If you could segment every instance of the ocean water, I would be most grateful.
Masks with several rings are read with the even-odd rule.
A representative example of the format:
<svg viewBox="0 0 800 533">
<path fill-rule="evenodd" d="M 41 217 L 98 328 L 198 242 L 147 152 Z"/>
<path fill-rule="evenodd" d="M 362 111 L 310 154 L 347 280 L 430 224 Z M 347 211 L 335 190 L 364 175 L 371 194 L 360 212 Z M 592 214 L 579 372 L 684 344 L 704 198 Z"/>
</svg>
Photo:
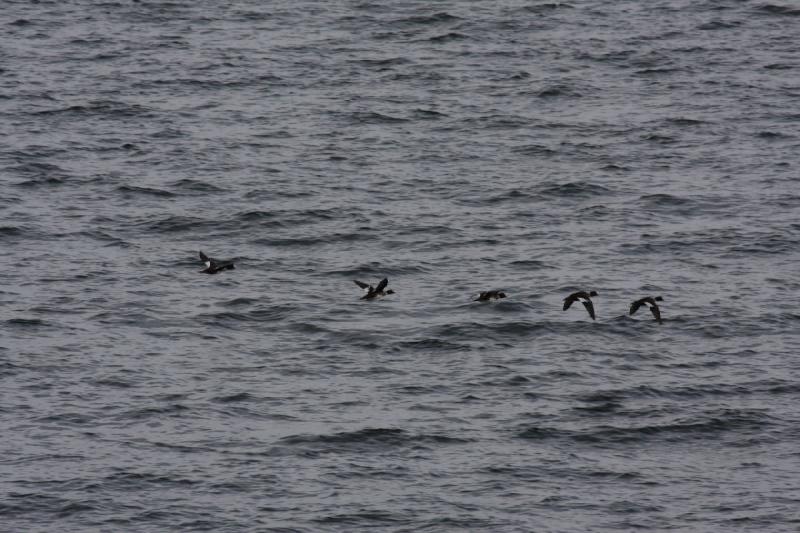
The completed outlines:
<svg viewBox="0 0 800 533">
<path fill-rule="evenodd" d="M 0 532 L 102 531 L 359 532 L 797 531 L 800 526 L 800 396 L 799 329 L 800 154 L 800 6 L 787 0 L 501 1 L 380 2 L 3 0 L 0 16 L 0 392 Z M 578 305 L 562 312 L 562 299 L 575 290 L 596 290 L 596 322 Z M 629 302 L 647 295 L 663 295 L 661 326 L 644 309 L 629 317 Z M 395 295 L 364 302 L 354 279 L 375 284 L 385 276 Z M 237 262 L 235 271 L 203 275 L 197 251 Z M 491 303 L 472 302 L 477 291 L 502 288 L 510 297 Z"/>
</svg>

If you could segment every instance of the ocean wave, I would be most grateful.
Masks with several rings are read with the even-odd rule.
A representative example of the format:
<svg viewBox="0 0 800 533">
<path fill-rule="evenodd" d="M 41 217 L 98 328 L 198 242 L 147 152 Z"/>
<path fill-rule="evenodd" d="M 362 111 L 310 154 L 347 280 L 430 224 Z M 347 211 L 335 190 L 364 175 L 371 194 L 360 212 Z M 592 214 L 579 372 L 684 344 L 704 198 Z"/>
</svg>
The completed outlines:
<svg viewBox="0 0 800 533">
<path fill-rule="evenodd" d="M 251 297 L 241 297 L 221 302 L 220 301 L 220 305 L 228 307 L 233 307 L 248 306 L 257 304 L 261 302 L 261 298 Z"/>
<path fill-rule="evenodd" d="M 376 112 L 354 112 L 356 113 L 351 113 L 346 116 L 347 120 L 355 124 L 397 124 L 407 122 L 410 120 L 402 117 L 396 117 Z"/>
<path fill-rule="evenodd" d="M 220 223 L 219 221 L 192 216 L 173 215 L 169 215 L 155 220 L 151 217 L 134 221 L 130 225 L 135 228 L 139 233 L 143 232 L 157 234 L 181 233 L 190 232 L 194 233 L 201 231 L 218 228 L 226 226 L 231 226 L 229 222 Z"/>
<path fill-rule="evenodd" d="M 9 243 L 7 244 L 40 239 L 45 237 L 44 233 L 27 226 L 0 226 L 0 242 Z"/>
<path fill-rule="evenodd" d="M 399 56 L 399 57 L 386 58 L 382 59 L 358 59 L 349 61 L 352 63 L 380 69 L 396 66 L 411 64 L 411 60 L 407 58 Z"/>
<path fill-rule="evenodd" d="M 575 9 L 574 5 L 564 2 L 544 2 L 523 6 L 521 9 L 528 12 L 539 14 L 548 13 L 565 9 Z"/>
<path fill-rule="evenodd" d="M 601 425 L 580 430 L 576 429 L 564 429 L 537 425 L 531 426 L 525 425 L 515 433 L 518 438 L 533 440 L 560 440 L 602 446 L 648 444 L 654 441 L 661 443 L 689 442 L 696 440 L 711 441 L 725 438 L 730 433 L 738 435 L 749 434 L 755 437 L 764 430 L 774 425 L 774 419 L 764 412 L 752 410 L 724 409 L 716 411 L 663 423 L 654 423 L 642 425 L 617 426 Z"/>
<path fill-rule="evenodd" d="M 759 13 L 776 16 L 795 17 L 800 16 L 800 9 L 784 5 L 766 3 L 754 7 L 753 10 Z"/>
<path fill-rule="evenodd" d="M 9 327 L 17 329 L 31 329 L 35 330 L 43 328 L 50 328 L 59 327 L 54 324 L 38 318 L 12 318 L 4 321 L 4 324 Z"/>
<path fill-rule="evenodd" d="M 734 28 L 741 26 L 742 22 L 737 20 L 728 21 L 720 20 L 714 20 L 706 22 L 697 25 L 697 29 L 703 31 L 709 31 L 724 30 Z"/>
<path fill-rule="evenodd" d="M 145 118 L 157 116 L 152 110 L 144 106 L 137 104 L 131 104 L 124 102 L 112 100 L 94 100 L 87 103 L 33 112 L 32 115 L 47 116 L 59 116 L 68 115 L 89 116 L 93 115 L 106 116 L 110 118 L 129 118 L 134 117 Z"/>
<path fill-rule="evenodd" d="M 508 264 L 521 269 L 530 270 L 541 270 L 553 268 L 551 265 L 543 261 L 530 259 L 523 260 L 518 260 L 512 261 Z"/>
<path fill-rule="evenodd" d="M 546 197 L 569 198 L 589 198 L 613 194 L 612 190 L 604 186 L 595 183 L 579 181 L 580 182 L 570 182 L 557 184 L 547 183 L 540 185 L 538 189 L 539 194 Z"/>
<path fill-rule="evenodd" d="M 170 183 L 170 186 L 183 192 L 200 193 L 205 194 L 218 193 L 224 191 L 225 189 L 204 181 L 195 179 L 183 178 Z"/>
<path fill-rule="evenodd" d="M 712 383 L 701 385 L 662 386 L 658 387 L 650 385 L 638 385 L 631 387 L 611 389 L 603 389 L 589 393 L 582 393 L 574 397 L 575 400 L 588 403 L 622 403 L 626 401 L 638 402 L 644 399 L 651 399 L 655 398 L 679 400 L 694 399 L 705 399 L 717 397 L 739 397 L 755 395 L 792 394 L 800 390 L 800 385 L 784 380 L 777 380 L 773 379 L 733 383 Z"/>
<path fill-rule="evenodd" d="M 24 188 L 54 187 L 63 185 L 72 180 L 72 176 L 61 167 L 57 165 L 43 162 L 28 162 L 13 166 L 7 167 L 3 170 L 13 175 L 18 175 L 29 179 L 12 184 L 17 187 Z"/>
<path fill-rule="evenodd" d="M 546 86 L 537 93 L 538 98 L 549 98 L 566 97 L 577 98 L 583 96 L 577 89 L 569 85 L 558 84 Z"/>
<path fill-rule="evenodd" d="M 707 124 L 705 120 L 691 118 L 681 117 L 672 117 L 664 120 L 668 124 L 685 127 L 698 126 Z"/>
<path fill-rule="evenodd" d="M 531 144 L 529 145 L 521 146 L 513 148 L 514 153 L 522 154 L 528 156 L 551 156 L 557 154 L 559 151 L 546 146 L 538 144 Z"/>
<path fill-rule="evenodd" d="M 338 243 L 345 243 L 371 241 L 377 238 L 375 235 L 368 234 L 360 231 L 354 232 L 336 232 L 324 235 L 280 238 L 281 237 L 264 237 L 252 239 L 250 243 L 272 247 L 305 247 L 323 245 L 330 245 Z"/>
<path fill-rule="evenodd" d="M 351 527 L 386 527 L 393 525 L 396 527 L 402 524 L 408 523 L 408 519 L 406 515 L 402 513 L 393 513 L 375 509 L 377 510 L 366 510 L 359 512 L 340 512 L 327 515 L 320 517 L 313 518 L 314 523 L 325 524 L 329 526 L 338 525 L 345 525 Z"/>
<path fill-rule="evenodd" d="M 452 342 L 437 338 L 427 338 L 415 340 L 402 341 L 391 344 L 389 350 L 404 353 L 409 351 L 432 353 L 462 352 L 471 350 L 468 344 Z"/>
<path fill-rule="evenodd" d="M 402 429 L 390 428 L 365 428 L 360 430 L 318 435 L 294 435 L 282 438 L 278 441 L 279 445 L 297 449 L 298 453 L 307 453 L 311 451 L 321 454 L 334 453 L 383 453 L 393 449 L 406 447 L 423 448 L 427 447 L 469 443 L 470 439 L 439 434 L 414 434 Z"/>
<path fill-rule="evenodd" d="M 172 403 L 174 404 L 147 407 L 130 410 L 118 413 L 114 418 L 119 421 L 137 421 L 151 418 L 174 417 L 183 417 L 190 411 L 190 407 L 177 403 Z"/>
<path fill-rule="evenodd" d="M 28 515 L 52 517 L 57 517 L 62 520 L 67 519 L 74 515 L 83 515 L 97 511 L 102 508 L 98 503 L 91 499 L 74 500 L 46 494 L 41 494 L 33 492 L 23 493 L 13 491 L 7 494 L 7 500 L 0 504 L 0 516 L 4 516 L 9 519 L 21 517 Z"/>
<path fill-rule="evenodd" d="M 161 472 L 157 473 L 123 470 L 106 476 L 102 480 L 101 487 L 106 489 L 123 490 L 140 490 L 145 487 L 159 488 L 170 487 L 191 487 L 202 483 L 201 481 L 178 475 Z"/>
<path fill-rule="evenodd" d="M 251 401 L 256 398 L 251 394 L 246 392 L 240 392 L 242 393 L 237 393 L 214 397 L 211 401 L 219 403 L 229 403 Z"/>
<path fill-rule="evenodd" d="M 785 132 L 780 131 L 776 131 L 764 130 L 766 131 L 761 131 L 755 134 L 758 138 L 769 140 L 791 139 L 795 136 Z"/>
<path fill-rule="evenodd" d="M 279 306 L 263 307 L 243 312 L 234 312 L 230 311 L 218 312 L 208 312 L 197 314 L 194 318 L 199 322 L 217 327 L 229 327 L 234 324 L 239 323 L 255 323 L 274 322 L 284 320 L 293 315 L 296 310 L 294 306 L 284 304 Z"/>
<path fill-rule="evenodd" d="M 522 320 L 506 321 L 499 323 L 483 323 L 468 321 L 452 324 L 433 326 L 430 331 L 433 336 L 446 339 L 454 339 L 460 342 L 468 340 L 480 340 L 498 342 L 508 342 L 513 338 L 520 338 L 533 337 L 548 333 L 553 331 L 553 324 L 548 322 L 535 322 Z M 514 309 L 517 313 L 525 306 Z"/>
<path fill-rule="evenodd" d="M 493 113 L 489 114 L 468 117 L 458 122 L 460 126 L 470 130 L 510 129 L 514 130 L 531 126 L 532 119 L 523 116 Z M 519 150 L 524 154 L 527 146 L 521 146 L 513 149 Z M 532 155 L 536 155 L 535 150 L 539 145 L 530 145 L 534 147 Z"/>
<path fill-rule="evenodd" d="M 443 43 L 455 41 L 459 41 L 469 39 L 469 36 L 463 33 L 457 32 L 448 32 L 446 33 L 430 37 L 426 39 L 428 42 L 439 43 Z"/>
<path fill-rule="evenodd" d="M 573 433 L 572 439 L 581 442 L 588 442 L 598 444 L 610 444 L 641 443 L 656 440 L 660 442 L 685 442 L 695 440 L 711 440 L 718 439 L 731 432 L 738 434 L 753 432 L 760 432 L 773 425 L 772 418 L 762 412 L 731 409 L 700 416 L 695 416 L 669 423 L 627 427 L 601 426 L 582 433 Z"/>
<path fill-rule="evenodd" d="M 428 273 L 432 271 L 432 267 L 416 264 L 408 265 L 386 264 L 378 262 L 370 262 L 361 264 L 352 268 L 344 269 L 336 269 L 323 271 L 325 276 L 334 276 L 358 279 L 360 278 L 372 278 L 399 276 Z M 369 282 L 369 279 L 363 279 L 362 281 Z M 373 281 L 380 281 L 376 279 Z"/>
<path fill-rule="evenodd" d="M 644 195 L 640 197 L 640 202 L 647 208 L 669 207 L 680 206 L 678 207 L 690 206 L 694 204 L 694 200 L 666 193 L 658 193 L 654 194 Z"/>
<path fill-rule="evenodd" d="M 415 109 L 414 114 L 415 118 L 423 120 L 438 120 L 449 117 L 446 113 L 440 112 L 430 109 Z"/>
<path fill-rule="evenodd" d="M 390 26 L 423 26 L 438 25 L 444 23 L 450 23 L 461 20 L 459 16 L 452 15 L 446 12 L 439 12 L 429 15 L 416 15 L 399 19 L 396 19 L 390 22 Z"/>
<path fill-rule="evenodd" d="M 176 195 L 169 191 L 155 188 L 135 186 L 128 185 L 124 185 L 117 188 L 117 191 L 125 195 L 136 195 L 151 196 L 167 198 L 173 197 Z"/>
</svg>

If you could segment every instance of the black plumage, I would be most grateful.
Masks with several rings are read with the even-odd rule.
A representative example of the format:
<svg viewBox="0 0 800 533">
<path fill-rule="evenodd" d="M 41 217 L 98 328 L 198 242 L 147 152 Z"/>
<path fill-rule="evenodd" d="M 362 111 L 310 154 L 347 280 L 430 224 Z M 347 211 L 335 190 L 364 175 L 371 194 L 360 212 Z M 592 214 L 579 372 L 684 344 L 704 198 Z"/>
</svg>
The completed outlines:
<svg viewBox="0 0 800 533">
<path fill-rule="evenodd" d="M 357 280 L 353 280 L 360 288 L 364 289 L 366 293 L 361 299 L 373 299 L 377 297 L 391 294 L 395 294 L 393 290 L 385 290 L 388 284 L 388 278 L 383 278 L 378 284 L 376 288 L 368 284 Z"/>
<path fill-rule="evenodd" d="M 592 320 L 596 320 L 595 310 L 590 297 L 597 296 L 598 292 L 594 291 L 587 292 L 585 291 L 579 291 L 569 295 L 568 297 L 564 298 L 563 310 L 566 311 L 574 302 L 579 301 L 583 304 Z"/>
<path fill-rule="evenodd" d="M 647 305 L 656 320 L 659 324 L 663 324 L 659 307 L 656 302 L 664 300 L 661 296 L 651 297 L 648 296 L 632 302 L 630 306 L 630 315 L 633 315 L 642 305 Z"/>
<path fill-rule="evenodd" d="M 489 301 L 495 299 L 500 299 L 508 297 L 505 293 L 499 290 L 491 290 L 489 291 L 484 291 L 479 293 L 477 297 L 472 301 Z"/>
<path fill-rule="evenodd" d="M 215 274 L 220 271 L 225 270 L 231 270 L 235 269 L 234 261 L 230 260 L 223 261 L 214 259 L 207 256 L 200 250 L 199 255 L 200 259 L 205 263 L 206 267 L 199 272 L 210 274 Z"/>
</svg>

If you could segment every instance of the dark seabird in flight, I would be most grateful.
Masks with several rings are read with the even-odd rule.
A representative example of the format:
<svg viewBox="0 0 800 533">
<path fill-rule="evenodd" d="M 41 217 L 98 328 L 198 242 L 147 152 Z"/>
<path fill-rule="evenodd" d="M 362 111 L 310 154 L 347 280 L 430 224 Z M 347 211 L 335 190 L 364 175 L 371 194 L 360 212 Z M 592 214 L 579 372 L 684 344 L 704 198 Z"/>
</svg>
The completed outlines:
<svg viewBox="0 0 800 533">
<path fill-rule="evenodd" d="M 473 301 L 489 301 L 495 299 L 507 298 L 504 292 L 497 290 L 492 290 L 490 291 L 486 291 L 480 292 L 477 296 Z"/>
<path fill-rule="evenodd" d="M 645 297 L 631 303 L 630 308 L 630 315 L 633 315 L 638 309 L 644 305 L 648 307 L 658 323 L 662 324 L 660 309 L 656 302 L 663 301 L 662 296 L 657 296 L 655 297 Z"/>
<path fill-rule="evenodd" d="M 579 301 L 581 302 L 588 312 L 593 321 L 596 319 L 594 308 L 591 298 L 599 294 L 595 291 L 585 292 L 587 291 L 578 291 L 568 296 L 564 300 L 563 310 L 566 311 L 574 302 Z"/>
<path fill-rule="evenodd" d="M 230 260 L 226 261 L 216 260 L 207 256 L 201 251 L 199 253 L 200 258 L 205 264 L 205 269 L 201 270 L 202 273 L 213 274 L 223 270 L 231 270 L 235 269 L 234 261 Z"/>
<path fill-rule="evenodd" d="M 395 293 L 392 289 L 385 290 L 388 283 L 388 278 L 383 278 L 376 287 L 354 279 L 354 282 L 367 293 L 360 299 L 373 299 L 377 297 L 384 296 Z"/>
</svg>

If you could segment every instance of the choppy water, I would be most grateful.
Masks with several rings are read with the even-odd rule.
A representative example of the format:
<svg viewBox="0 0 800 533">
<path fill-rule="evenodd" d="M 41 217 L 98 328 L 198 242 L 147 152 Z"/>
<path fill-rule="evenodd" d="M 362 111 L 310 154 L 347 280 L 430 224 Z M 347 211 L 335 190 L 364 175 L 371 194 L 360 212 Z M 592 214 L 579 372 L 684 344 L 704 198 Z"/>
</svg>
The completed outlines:
<svg viewBox="0 0 800 533">
<path fill-rule="evenodd" d="M 800 524 L 798 312 L 800 92 L 799 6 L 780 0 L 502 2 L 345 2 L 4 0 L 0 22 L 0 242 L 4 277 L 0 289 L 0 451 L 0 531 L 403 531 L 796 531 Z M 596 289 L 597 322 L 591 322 L 580 306 L 561 312 L 562 298 L 577 289 Z M 397 295 L 364 303 L 352 279 L 376 282 L 386 275 Z M 664 295 L 662 327 L 643 311 L 627 317 L 631 299 Z M 199 249 L 219 258 L 237 258 L 237 271 L 200 275 Z M 475 292 L 503 288 L 511 297 L 489 305 L 470 302 Z"/>
</svg>

